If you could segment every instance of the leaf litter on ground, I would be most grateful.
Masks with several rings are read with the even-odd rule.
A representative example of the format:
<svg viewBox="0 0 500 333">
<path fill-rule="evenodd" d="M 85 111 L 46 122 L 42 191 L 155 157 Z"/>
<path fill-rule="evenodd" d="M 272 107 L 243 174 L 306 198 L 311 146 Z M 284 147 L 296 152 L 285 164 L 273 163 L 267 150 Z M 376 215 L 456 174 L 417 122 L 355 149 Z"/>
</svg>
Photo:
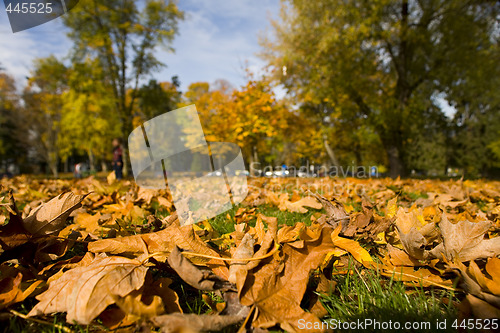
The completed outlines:
<svg viewBox="0 0 500 333">
<path fill-rule="evenodd" d="M 441 289 L 461 293 L 460 317 L 491 318 L 499 315 L 500 251 L 500 198 L 498 182 L 475 181 L 322 179 L 250 179 L 250 193 L 238 209 L 224 218 L 201 222 L 195 225 L 181 226 L 177 218 L 171 195 L 167 190 L 145 190 L 128 181 L 118 181 L 111 176 L 104 182 L 92 177 L 81 180 L 33 180 L 24 176 L 1 181 L 0 214 L 3 224 L 0 228 L 0 311 L 51 326 L 50 317 L 60 312 L 66 313 L 66 325 L 86 325 L 97 332 L 104 325 L 110 329 L 160 328 L 163 332 L 223 330 L 227 326 L 259 331 L 279 328 L 291 332 L 300 331 L 299 320 L 317 324 L 311 331 L 322 331 L 321 320 L 330 313 L 321 294 L 335 295 L 336 276 L 357 274 L 369 289 L 365 272 L 378 272 L 392 281 L 399 281 L 409 288 Z M 185 290 L 199 291 L 210 313 L 186 313 Z M 261 211 L 272 211 L 273 207 L 281 212 L 279 218 L 264 215 Z M 363 194 L 342 185 L 354 183 L 363 187 Z M 26 315 L 17 311 L 22 304 L 31 304 Z M 276 189 L 293 189 L 293 193 Z M 231 226 L 222 228 L 218 223 Z M 212 301 L 215 294 L 219 301 Z"/>
</svg>

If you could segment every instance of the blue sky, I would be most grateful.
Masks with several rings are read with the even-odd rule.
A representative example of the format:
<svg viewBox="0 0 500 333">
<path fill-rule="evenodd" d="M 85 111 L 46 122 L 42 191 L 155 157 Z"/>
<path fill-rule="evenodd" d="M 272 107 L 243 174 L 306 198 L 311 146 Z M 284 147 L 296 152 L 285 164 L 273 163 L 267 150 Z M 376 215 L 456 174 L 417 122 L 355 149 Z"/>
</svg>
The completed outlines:
<svg viewBox="0 0 500 333">
<path fill-rule="evenodd" d="M 185 90 L 190 83 L 198 81 L 212 82 L 220 78 L 227 80 L 236 87 L 245 84 L 245 65 L 257 73 L 265 63 L 255 55 L 259 52 L 258 35 L 270 29 L 269 17 L 277 17 L 279 10 L 279 0 L 180 0 L 178 4 L 185 13 L 185 20 L 179 23 L 179 34 L 173 42 L 175 53 L 168 53 L 159 48 L 157 58 L 168 66 L 153 76 L 160 81 L 169 80 L 174 75 L 178 75 L 181 82 L 181 89 Z M 53 54 L 59 57 L 65 57 L 71 47 L 71 42 L 67 39 L 65 30 L 59 18 L 40 26 L 13 34 L 8 21 L 4 5 L 0 3 L 0 65 L 21 81 L 28 75 L 34 58 L 47 56 Z"/>
</svg>

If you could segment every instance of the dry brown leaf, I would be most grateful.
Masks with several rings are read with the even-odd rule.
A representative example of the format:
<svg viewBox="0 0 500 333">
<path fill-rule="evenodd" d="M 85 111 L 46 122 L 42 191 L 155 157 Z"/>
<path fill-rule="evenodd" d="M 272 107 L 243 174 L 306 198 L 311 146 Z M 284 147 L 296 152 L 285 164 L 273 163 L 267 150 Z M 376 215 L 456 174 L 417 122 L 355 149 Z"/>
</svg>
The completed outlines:
<svg viewBox="0 0 500 333">
<path fill-rule="evenodd" d="M 393 245 L 387 244 L 388 253 L 389 259 L 392 265 L 397 266 L 422 266 L 422 265 L 419 261 L 414 258 L 410 256 L 404 251 L 392 246 Z"/>
<path fill-rule="evenodd" d="M 166 207 L 166 208 L 170 209 L 172 206 L 172 202 L 166 198 L 161 196 L 159 196 L 156 198 L 160 206 Z"/>
<path fill-rule="evenodd" d="M 454 224 L 449 221 L 444 213 L 439 226 L 443 239 L 443 244 L 435 248 L 430 252 L 437 258 L 442 258 L 442 254 L 449 260 L 457 259 L 463 262 L 483 258 L 495 257 L 500 254 L 500 237 L 496 237 L 491 239 L 485 239 L 485 235 L 492 223 L 485 221 L 476 223 L 467 221 L 461 221 Z"/>
<path fill-rule="evenodd" d="M 318 285 L 316 289 L 316 293 L 312 295 L 312 299 L 310 303 L 309 311 L 315 315 L 319 318 L 326 316 L 328 312 L 323 305 L 319 294 L 332 294 L 335 289 L 337 282 L 329 279 L 322 273 L 320 272 Z"/>
<path fill-rule="evenodd" d="M 493 306 L 487 302 L 479 298 L 469 294 L 463 302 L 467 302 L 473 315 L 477 319 L 496 319 L 500 318 L 500 309 Z"/>
<path fill-rule="evenodd" d="M 9 211 L 9 220 L 8 224 L 0 227 L 0 244 L 2 252 L 6 250 L 12 249 L 29 241 L 31 235 L 27 233 L 23 226 L 23 222 L 20 214 L 17 209 L 13 195 L 12 191 L 9 191 L 8 198 L 8 205 L 4 206 L 7 207 Z"/>
<path fill-rule="evenodd" d="M 74 217 L 74 222 L 80 226 L 82 228 L 88 231 L 89 232 L 94 232 L 100 228 L 98 221 L 102 218 L 102 216 L 99 211 L 97 214 L 92 215 L 87 213 L 83 213 L 77 214 L 75 218 Z"/>
<path fill-rule="evenodd" d="M 202 290 L 212 291 L 217 289 L 216 284 L 215 275 L 209 271 L 203 271 L 198 268 L 189 261 L 181 252 L 177 246 L 176 246 L 170 254 L 167 259 L 170 266 L 176 271 L 180 278 L 190 285 L 197 289 Z"/>
<path fill-rule="evenodd" d="M 401 281 L 405 283 L 414 287 L 426 287 L 435 286 L 440 287 L 446 289 L 453 290 L 452 286 L 452 282 L 448 280 L 443 280 L 440 276 L 435 274 L 428 269 L 425 268 L 415 269 L 411 267 L 402 266 L 396 267 L 386 264 L 383 268 L 385 269 L 380 273 L 383 275 L 392 278 L 397 281 Z"/>
<path fill-rule="evenodd" d="M 24 301 L 28 297 L 35 291 L 35 289 L 44 281 L 38 280 L 30 284 L 26 289 L 22 290 L 21 288 L 22 274 L 19 272 L 15 278 L 9 277 L 0 280 L 0 310 L 1 310 L 13 304 Z"/>
<path fill-rule="evenodd" d="M 490 275 L 491 279 L 485 278 L 485 282 L 486 286 L 490 292 L 498 296 L 500 296 L 500 259 L 495 257 L 493 258 L 489 258 L 487 262 L 485 267 L 488 274 Z"/>
<path fill-rule="evenodd" d="M 420 260 L 427 259 L 428 255 L 428 251 L 424 250 L 429 241 L 428 238 L 435 237 L 436 232 L 434 223 L 426 223 L 423 216 L 423 212 L 420 210 L 413 210 L 407 213 L 401 206 L 397 212 L 395 222 L 400 239 L 406 252 L 412 257 Z"/>
<path fill-rule="evenodd" d="M 115 303 L 114 296 L 123 297 L 143 286 L 147 268 L 139 261 L 121 257 L 107 257 L 103 255 L 98 255 L 89 266 L 78 267 L 68 270 L 59 278 L 49 283 L 49 289 L 36 298 L 41 301 L 30 311 L 29 316 L 34 316 L 59 312 L 67 312 L 66 321 L 71 322 L 75 321 L 80 324 L 87 325 L 103 311 L 109 305 Z"/>
<path fill-rule="evenodd" d="M 364 229 L 368 227 L 373 216 L 373 208 L 369 202 L 365 199 L 363 199 L 362 204 L 363 212 L 356 213 L 351 215 L 349 224 L 347 228 L 344 232 L 344 235 L 350 237 L 354 236 L 357 233 L 362 233 Z"/>
<path fill-rule="evenodd" d="M 143 254 L 148 254 L 159 253 L 156 257 L 162 260 L 177 246 L 184 250 L 188 250 L 195 253 L 216 257 L 220 257 L 219 253 L 213 249 L 197 236 L 193 229 L 192 225 L 180 227 L 179 220 L 174 215 L 170 224 L 166 229 L 155 232 L 130 236 L 104 239 L 93 242 L 88 245 L 88 251 L 95 253 L 101 253 L 118 254 L 130 256 L 137 256 Z M 229 271 L 225 264 L 222 260 L 210 259 L 199 259 L 196 263 L 203 264 L 212 269 L 215 274 L 226 279 L 229 275 Z"/>
<path fill-rule="evenodd" d="M 220 331 L 226 327 L 236 324 L 242 321 L 245 317 L 230 315 L 222 316 L 224 315 L 211 315 L 181 314 L 177 313 L 167 315 L 159 316 L 152 319 L 154 325 L 161 328 L 161 332 L 168 333 L 180 332 L 187 333 L 191 333 L 213 331 Z"/>
<path fill-rule="evenodd" d="M 291 202 L 287 200 L 285 200 L 281 201 L 279 206 L 277 207 L 281 210 L 286 210 L 290 212 L 305 213 L 309 212 L 308 211 L 305 207 L 310 207 L 316 209 L 321 209 L 322 207 L 321 203 L 320 203 L 314 198 L 310 196 L 307 196 L 295 202 Z"/>
<path fill-rule="evenodd" d="M 342 227 L 339 225 L 331 234 L 332 241 L 335 246 L 340 248 L 350 253 L 353 257 L 356 260 L 368 268 L 371 268 L 374 262 L 369 253 L 363 248 L 361 246 L 357 241 L 342 237 L 338 236 Z"/>
<path fill-rule="evenodd" d="M 72 211 L 80 207 L 82 201 L 87 195 L 76 195 L 71 192 L 67 192 L 61 194 L 35 209 L 23 221 L 23 227 L 33 235 L 39 236 L 54 233 L 64 228 L 66 220 Z"/>
<path fill-rule="evenodd" d="M 143 200 L 147 205 L 150 205 L 152 200 L 158 193 L 158 191 L 154 189 L 148 189 L 140 187 L 137 194 L 137 198 L 136 202 L 139 201 Z"/>
<path fill-rule="evenodd" d="M 118 307 L 126 314 L 135 316 L 139 318 L 145 318 L 147 319 L 161 315 L 165 313 L 165 310 L 163 306 L 162 298 L 158 296 L 152 296 L 152 300 L 150 304 L 145 304 L 141 299 L 142 293 L 135 291 L 123 297 L 112 295 L 113 299 Z"/>
<path fill-rule="evenodd" d="M 300 249 L 293 247 L 291 243 L 284 244 L 281 258 L 276 256 L 262 260 L 258 266 L 248 271 L 239 271 L 237 285 L 240 297 L 241 304 L 248 306 L 256 306 L 256 317 L 253 323 L 253 327 L 268 328 L 278 324 L 285 330 L 292 332 L 297 331 L 299 327 L 298 321 L 301 319 L 313 323 L 320 321 L 314 314 L 306 312 L 299 306 L 308 284 L 311 271 L 318 268 L 328 253 L 335 248 L 331 238 L 332 228 L 323 228 L 320 237 L 311 241 L 303 241 Z"/>
<path fill-rule="evenodd" d="M 183 312 L 181 307 L 179 303 L 179 298 L 176 292 L 169 287 L 172 282 L 172 280 L 168 278 L 159 278 L 152 283 L 148 283 L 145 289 L 145 295 L 155 295 L 160 296 L 163 302 L 163 305 L 167 313 Z"/>
<path fill-rule="evenodd" d="M 300 222 L 299 222 L 294 225 L 295 226 L 290 226 L 286 225 L 280 228 L 277 233 L 277 237 L 278 243 L 286 243 L 296 241 L 300 234 L 300 231 L 305 227 L 304 223 Z"/>
<path fill-rule="evenodd" d="M 326 223 L 334 229 L 340 224 L 342 227 L 341 233 L 343 233 L 347 228 L 350 219 L 349 215 L 341 203 L 335 199 L 333 199 L 330 201 L 324 197 L 316 193 L 314 194 L 319 201 L 320 201 L 327 214 Z"/>
<path fill-rule="evenodd" d="M 500 296 L 495 295 L 491 294 L 488 290 L 483 289 L 476 279 L 485 277 L 479 272 L 479 275 L 474 267 L 469 266 L 470 269 L 466 268 L 466 266 L 460 262 L 456 263 L 448 263 L 449 266 L 457 272 L 458 272 L 462 279 L 461 285 L 465 292 L 474 296 L 488 303 L 492 306 L 500 310 Z M 475 265 L 472 260 L 470 265 Z"/>
<path fill-rule="evenodd" d="M 254 254 L 254 248 L 255 240 L 251 235 L 247 233 L 243 238 L 240 244 L 237 248 L 232 258 L 235 259 L 246 259 L 251 258 Z M 232 283 L 236 284 L 237 276 L 237 272 L 240 270 L 245 270 L 246 268 L 247 261 L 240 261 L 242 262 L 233 261 L 230 265 L 228 281 Z"/>
</svg>

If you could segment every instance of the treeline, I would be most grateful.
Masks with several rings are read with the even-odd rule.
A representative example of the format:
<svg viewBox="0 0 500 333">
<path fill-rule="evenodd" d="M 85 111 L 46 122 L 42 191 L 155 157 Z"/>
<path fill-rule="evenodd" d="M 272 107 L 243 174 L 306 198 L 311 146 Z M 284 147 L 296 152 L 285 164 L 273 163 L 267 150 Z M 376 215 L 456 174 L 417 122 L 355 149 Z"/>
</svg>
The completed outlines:
<svg viewBox="0 0 500 333">
<path fill-rule="evenodd" d="M 237 143 L 241 147 L 247 163 L 259 162 L 263 165 L 319 165 L 335 167 L 358 165 L 378 167 L 392 176 L 413 174 L 442 175 L 450 170 L 470 177 L 498 175 L 500 168 L 500 54 L 498 46 L 500 5 L 491 1 L 418 1 L 390 0 L 386 1 L 290 0 L 282 3 L 281 17 L 273 22 L 274 32 L 262 41 L 263 57 L 269 64 L 266 76 L 255 77 L 249 72 L 247 85 L 235 88 L 225 81 L 192 83 L 183 93 L 179 89 L 179 78 L 174 76 L 170 82 L 159 82 L 151 75 L 163 64 L 153 55 L 158 46 L 170 47 L 183 14 L 172 1 L 146 1 L 145 6 L 137 6 L 138 0 L 114 1 L 95 0 L 81 3 L 63 18 L 74 44 L 67 62 L 51 57 L 36 60 L 26 85 L 19 91 L 12 77 L 5 71 L 0 73 L 0 174 L 10 165 L 19 166 L 22 172 L 39 172 L 41 165 L 54 176 L 77 160 L 86 159 L 93 169 L 102 169 L 111 158 L 111 140 L 118 136 L 124 143 L 132 129 L 157 115 L 188 104 L 196 104 L 208 141 L 225 141 Z M 278 84 L 289 92 L 284 99 L 277 100 L 273 90 Z M 445 102 L 450 105 L 447 115 L 442 106 Z"/>
</svg>

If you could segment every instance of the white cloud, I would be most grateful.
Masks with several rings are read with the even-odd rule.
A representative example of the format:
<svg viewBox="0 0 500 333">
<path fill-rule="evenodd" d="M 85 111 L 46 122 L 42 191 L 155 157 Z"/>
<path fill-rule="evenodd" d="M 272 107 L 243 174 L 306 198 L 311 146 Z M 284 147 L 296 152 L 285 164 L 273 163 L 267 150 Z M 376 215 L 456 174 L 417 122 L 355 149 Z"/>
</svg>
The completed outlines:
<svg viewBox="0 0 500 333">
<path fill-rule="evenodd" d="M 5 10 L 0 10 L 0 66 L 5 69 L 10 74 L 14 76 L 19 86 L 25 84 L 25 79 L 29 74 L 32 67 L 33 59 L 41 57 L 46 57 L 53 54 L 60 58 L 64 57 L 68 53 L 71 43 L 65 34 L 64 28 L 61 23 L 59 18 L 37 27 L 16 33 L 12 33 Z"/>
<path fill-rule="evenodd" d="M 179 24 L 179 34 L 173 44 L 176 54 L 161 53 L 160 58 L 168 67 L 160 72 L 159 80 L 167 80 L 174 75 L 178 75 L 181 82 L 181 89 L 185 91 L 188 85 L 193 82 L 200 81 L 212 82 L 220 78 L 226 79 L 236 86 L 244 84 L 245 80 L 245 66 L 254 72 L 259 72 L 265 63 L 255 55 L 260 49 L 258 42 L 258 33 L 266 28 L 269 24 L 268 16 L 277 14 L 279 7 L 279 0 L 265 1 L 255 1 L 244 0 L 236 1 L 216 0 L 212 1 L 194 0 L 181 1 L 180 8 L 186 11 L 186 19 Z"/>
<path fill-rule="evenodd" d="M 173 46 L 177 52 L 173 54 L 161 50 L 157 52 L 158 58 L 168 66 L 152 76 L 161 81 L 168 80 L 174 75 L 178 75 L 184 91 L 190 83 L 198 81 L 212 82 L 220 78 L 226 79 L 237 87 L 245 83 L 245 67 L 258 73 L 265 63 L 255 55 L 260 49 L 258 42 L 258 33 L 269 26 L 269 15 L 276 16 L 279 9 L 279 0 L 179 0 L 179 7 L 186 12 L 186 19 L 179 24 L 179 34 L 174 41 Z M 0 65 L 17 78 L 21 85 L 29 73 L 34 58 L 47 56 L 54 54 L 59 57 L 65 57 L 71 47 L 71 42 L 66 36 L 66 31 L 59 18 L 35 28 L 12 34 L 5 11 L 0 9 Z"/>
</svg>

